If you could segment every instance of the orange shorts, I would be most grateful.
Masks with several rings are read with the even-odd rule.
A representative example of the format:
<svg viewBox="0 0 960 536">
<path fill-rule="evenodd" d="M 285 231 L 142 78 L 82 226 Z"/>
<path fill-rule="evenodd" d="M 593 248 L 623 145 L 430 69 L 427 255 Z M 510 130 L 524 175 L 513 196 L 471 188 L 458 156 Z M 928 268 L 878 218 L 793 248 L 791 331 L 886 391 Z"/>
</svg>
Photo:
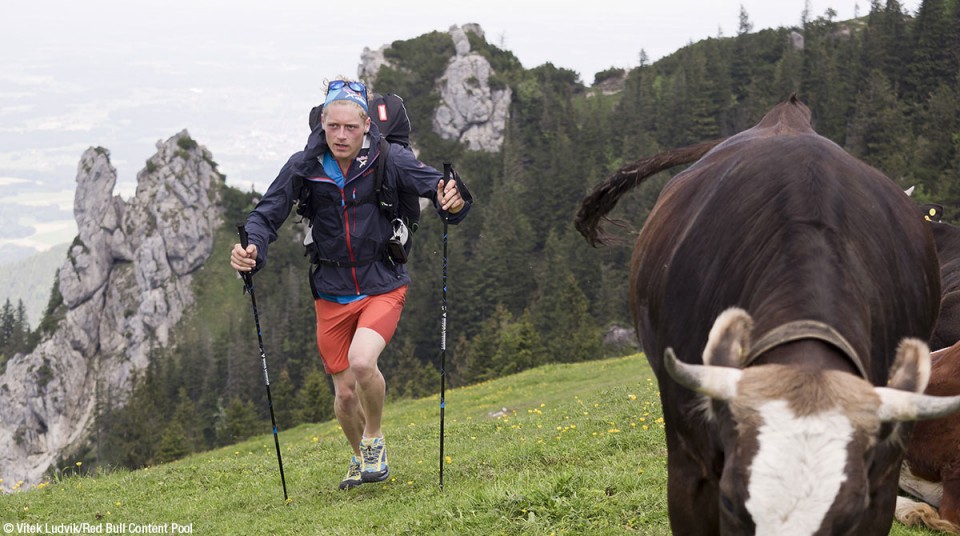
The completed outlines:
<svg viewBox="0 0 960 536">
<path fill-rule="evenodd" d="M 336 374 L 349 368 L 348 353 L 356 330 L 361 327 L 372 329 L 382 336 L 385 341 L 389 343 L 397 327 L 405 301 L 408 285 L 399 288 L 384 294 L 375 295 L 347 304 L 340 304 L 322 299 L 315 299 L 315 307 L 317 323 L 317 345 L 327 374 Z"/>
</svg>

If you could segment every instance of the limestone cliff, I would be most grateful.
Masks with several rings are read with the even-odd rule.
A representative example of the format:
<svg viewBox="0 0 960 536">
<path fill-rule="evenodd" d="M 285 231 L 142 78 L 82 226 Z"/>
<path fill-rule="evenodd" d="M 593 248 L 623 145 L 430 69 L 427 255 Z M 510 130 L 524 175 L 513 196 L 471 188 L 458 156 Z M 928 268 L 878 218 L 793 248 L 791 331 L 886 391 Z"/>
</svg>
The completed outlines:
<svg viewBox="0 0 960 536">
<path fill-rule="evenodd" d="M 472 52 L 467 35 L 468 31 L 484 38 L 483 29 L 478 24 L 468 24 L 461 27 L 454 25 L 449 30 L 456 51 L 455 56 L 451 58 L 443 75 L 435 84 L 440 96 L 440 103 L 434 113 L 432 129 L 444 139 L 460 141 L 473 150 L 492 152 L 498 151 L 503 145 L 512 95 L 510 88 L 494 89 L 490 83 L 490 77 L 494 72 L 488 60 L 478 53 Z M 377 73 L 382 66 L 391 65 L 384 52 L 389 47 L 386 45 L 377 50 L 365 49 L 362 55 L 358 75 L 374 87 Z"/>
<path fill-rule="evenodd" d="M 112 194 L 117 178 L 106 149 L 89 148 L 79 161 L 74 209 L 79 232 L 58 275 L 64 315 L 56 330 L 27 355 L 17 355 L 8 362 L 0 378 L 0 476 L 7 490 L 21 480 L 28 485 L 37 483 L 56 461 L 86 439 L 94 422 L 96 404 L 107 399 L 120 404 L 129 394 L 133 376 L 147 366 L 150 349 L 168 345 L 172 329 L 192 302 L 191 275 L 210 256 L 214 231 L 220 223 L 220 186 L 224 179 L 216 170 L 209 152 L 183 131 L 164 142 L 157 142 L 157 152 L 138 175 L 136 195 L 128 201 Z"/>
</svg>

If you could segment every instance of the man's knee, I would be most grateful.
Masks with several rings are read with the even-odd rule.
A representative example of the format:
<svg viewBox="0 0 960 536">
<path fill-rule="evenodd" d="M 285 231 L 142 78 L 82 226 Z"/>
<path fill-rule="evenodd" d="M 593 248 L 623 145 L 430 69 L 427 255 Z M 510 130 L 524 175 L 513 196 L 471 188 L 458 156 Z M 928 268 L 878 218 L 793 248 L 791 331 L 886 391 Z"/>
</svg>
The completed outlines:
<svg viewBox="0 0 960 536">
<path fill-rule="evenodd" d="M 336 384 L 335 385 L 335 402 L 342 408 L 351 408 L 359 404 L 359 399 L 354 383 L 341 382 Z"/>
<path fill-rule="evenodd" d="M 364 382 L 379 373 L 376 357 L 372 358 L 369 356 L 351 356 L 351 363 L 350 367 L 358 382 Z"/>
</svg>

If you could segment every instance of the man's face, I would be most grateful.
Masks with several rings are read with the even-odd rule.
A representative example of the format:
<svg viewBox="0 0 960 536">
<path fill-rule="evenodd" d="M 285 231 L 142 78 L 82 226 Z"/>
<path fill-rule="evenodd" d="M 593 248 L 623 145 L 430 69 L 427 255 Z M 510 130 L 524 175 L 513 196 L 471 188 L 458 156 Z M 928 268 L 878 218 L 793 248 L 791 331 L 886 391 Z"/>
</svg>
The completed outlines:
<svg viewBox="0 0 960 536">
<path fill-rule="evenodd" d="M 357 107 L 349 104 L 345 105 L 331 104 L 323 111 L 323 122 L 326 139 L 330 151 L 340 163 L 347 164 L 355 158 L 361 149 L 363 138 L 369 127 L 369 118 L 362 120 L 361 115 Z"/>
</svg>

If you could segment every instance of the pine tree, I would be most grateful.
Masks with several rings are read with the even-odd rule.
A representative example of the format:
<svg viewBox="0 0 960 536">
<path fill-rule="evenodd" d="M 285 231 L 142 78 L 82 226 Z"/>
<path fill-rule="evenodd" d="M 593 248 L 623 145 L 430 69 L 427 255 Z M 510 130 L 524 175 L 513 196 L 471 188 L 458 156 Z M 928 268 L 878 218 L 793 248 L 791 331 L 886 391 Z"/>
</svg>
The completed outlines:
<svg viewBox="0 0 960 536">
<path fill-rule="evenodd" d="M 731 93 L 733 89 L 733 78 L 731 73 L 733 50 L 728 41 L 718 39 L 708 39 L 704 50 L 706 63 L 705 68 L 705 80 L 704 91 L 709 102 L 709 108 L 715 116 L 717 131 L 713 136 L 728 136 L 736 132 L 731 108 L 732 104 Z"/>
<path fill-rule="evenodd" d="M 440 379 L 439 362 L 435 368 L 432 362 L 420 362 L 415 354 L 415 347 L 411 339 L 406 337 L 399 341 L 395 337 L 390 346 L 396 350 L 387 360 L 382 355 L 379 362 L 387 385 L 387 393 L 390 399 L 405 398 L 416 398 L 428 395 L 439 391 Z"/>
<path fill-rule="evenodd" d="M 275 377 L 272 373 L 270 379 L 271 397 L 273 401 L 274 418 L 275 418 L 278 428 L 285 429 L 295 426 L 300 423 L 297 417 L 297 403 L 293 386 L 289 371 L 287 367 L 283 367 Z"/>
<path fill-rule="evenodd" d="M 848 131 L 846 148 L 853 154 L 876 167 L 895 180 L 903 181 L 910 171 L 910 136 L 902 106 L 898 100 L 891 84 L 880 71 L 875 71 L 857 101 L 856 112 L 851 119 Z M 929 189 L 932 185 L 925 183 L 924 187 Z M 906 187 L 910 184 L 900 184 Z"/>
<path fill-rule="evenodd" d="M 647 155 L 656 153 L 657 147 L 655 139 L 657 120 L 657 95 L 653 85 L 656 74 L 651 67 L 641 61 L 641 65 L 629 73 L 619 101 L 613 112 L 618 128 L 612 130 L 609 135 L 621 138 L 620 144 L 611 156 L 611 168 L 627 162 L 632 161 Z"/>
<path fill-rule="evenodd" d="M 155 459 L 156 463 L 167 463 L 182 458 L 191 452 L 188 438 L 182 424 L 175 420 L 171 420 L 164 429 L 157 446 L 156 457 Z"/>
<path fill-rule="evenodd" d="M 749 36 L 753 26 L 745 9 L 741 4 L 739 18 L 739 25 L 733 51 L 731 63 L 731 73 L 733 96 L 736 102 L 742 102 L 747 96 L 747 88 L 752 78 L 752 62 L 756 61 L 756 53 L 752 46 L 753 42 Z"/>
<path fill-rule="evenodd" d="M 538 285 L 537 296 L 531 307 L 531 317 L 533 326 L 543 342 L 545 351 L 551 362 L 576 362 L 600 358 L 601 337 L 593 317 L 589 313 L 589 305 L 570 268 L 570 258 L 563 254 L 566 249 L 555 233 L 547 241 L 547 250 L 553 253 L 540 267 L 537 279 Z"/>
<path fill-rule="evenodd" d="M 547 354 L 540 334 L 534 326 L 528 311 L 525 312 L 515 321 L 505 323 L 501 325 L 499 330 L 496 351 L 491 357 L 491 365 L 497 377 L 513 374 L 536 367 L 554 360 L 554 357 Z"/>
<path fill-rule="evenodd" d="M 805 44 L 803 54 L 803 73 L 802 92 L 813 115 L 817 120 L 817 131 L 822 135 L 841 144 L 844 140 L 848 110 L 852 105 L 850 98 L 855 92 L 847 88 L 847 78 L 855 78 L 856 69 L 841 61 L 840 49 L 856 46 L 850 39 L 838 37 L 838 24 L 828 18 L 821 17 L 805 25 Z"/>
<path fill-rule="evenodd" d="M 949 15 L 951 19 L 947 41 L 947 48 L 951 51 L 951 55 L 948 59 L 949 63 L 947 70 L 953 74 L 953 78 L 950 82 L 953 86 L 960 82 L 960 2 L 952 1 L 952 9 Z"/>
<path fill-rule="evenodd" d="M 925 108 L 919 113 L 917 139 L 917 163 L 913 168 L 919 181 L 926 185 L 936 184 L 928 190 L 936 196 L 935 200 L 945 206 L 946 220 L 955 221 L 960 217 L 960 187 L 958 159 L 960 155 L 960 90 L 954 85 L 941 85 L 931 96 Z"/>
<path fill-rule="evenodd" d="M 482 319 L 488 317 L 499 303 L 518 315 L 523 310 L 533 292 L 531 264 L 536 255 L 536 238 L 526 212 L 520 206 L 520 197 L 538 198 L 539 194 L 534 191 L 524 191 L 522 185 L 514 181 L 499 186 L 497 195 L 488 201 L 484 208 L 486 215 L 474 262 L 481 270 L 475 279 L 467 282 L 466 294 L 473 298 L 463 306 L 463 312 L 458 318 L 478 327 Z"/>
<path fill-rule="evenodd" d="M 63 303 L 63 298 L 59 288 L 59 268 L 54 277 L 54 282 L 46 308 L 35 333 L 35 338 L 39 341 L 40 337 L 53 333 L 60 321 L 65 315 L 65 307 Z"/>
<path fill-rule="evenodd" d="M 258 433 L 264 432 L 268 429 L 262 425 L 251 401 L 236 397 L 231 399 L 224 408 L 217 425 L 218 440 L 221 445 L 229 445 L 240 441 Z"/>
<path fill-rule="evenodd" d="M 298 407 L 301 413 L 298 422 L 310 422 L 314 423 L 326 421 L 334 417 L 333 405 L 334 399 L 325 374 L 321 369 L 314 368 L 306 373 L 304 384 L 298 393 Z"/>
<path fill-rule="evenodd" d="M 8 297 L 0 311 L 0 348 L 5 353 L 12 357 L 15 352 L 13 345 L 17 337 L 17 329 L 15 324 L 16 320 L 14 309 Z"/>
<path fill-rule="evenodd" d="M 29 321 L 27 315 L 25 306 L 22 299 L 18 299 L 13 328 L 13 337 L 10 343 L 15 352 L 22 353 L 28 353 L 31 349 L 31 334 Z"/>
<path fill-rule="evenodd" d="M 456 373 L 457 385 L 474 383 L 516 373 L 548 362 L 549 358 L 544 349 L 540 335 L 533 326 L 529 313 L 525 311 L 515 320 L 512 314 L 502 306 L 498 306 L 492 315 L 483 323 L 479 333 L 467 343 L 461 353 L 464 358 L 464 364 Z"/>
<path fill-rule="evenodd" d="M 956 66 L 952 61 L 957 53 L 955 49 L 960 43 L 955 41 L 950 47 L 951 29 L 951 18 L 944 0 L 923 0 L 911 29 L 912 57 L 908 65 L 909 76 L 905 81 L 904 93 L 908 101 L 914 103 L 924 103 L 939 86 L 953 83 L 957 74 Z"/>
<path fill-rule="evenodd" d="M 898 0 L 886 0 L 886 4 L 881 4 L 880 0 L 873 0 L 867 20 L 867 27 L 864 31 L 860 79 L 865 83 L 871 76 L 872 70 L 879 70 L 891 83 L 899 91 L 903 84 L 910 57 L 909 37 L 907 27 L 907 18 Z"/>
<path fill-rule="evenodd" d="M 101 443 L 98 447 L 101 463 L 129 468 L 138 468 L 154 462 L 157 448 L 161 435 L 165 428 L 165 415 L 157 409 L 158 401 L 162 398 L 155 368 L 155 355 L 151 355 L 151 363 L 141 375 L 133 380 L 134 387 L 126 401 L 110 392 L 104 394 L 101 410 L 97 416 L 99 420 L 97 426 L 100 431 Z"/>
<path fill-rule="evenodd" d="M 496 354 L 501 326 L 512 320 L 512 315 L 504 306 L 498 305 L 492 313 L 481 324 L 477 333 L 468 339 L 461 340 L 457 347 L 457 354 L 459 358 L 452 368 L 451 375 L 454 380 L 451 385 L 463 386 L 497 377 L 497 371 L 492 362 L 492 357 Z"/>
<path fill-rule="evenodd" d="M 170 419 L 172 425 L 173 422 L 179 423 L 180 430 L 172 430 L 171 433 L 178 432 L 182 432 L 183 436 L 182 447 L 186 454 L 198 451 L 205 445 L 202 428 L 196 406 L 190 397 L 185 387 L 180 387 L 178 391 L 177 404 Z"/>
</svg>

